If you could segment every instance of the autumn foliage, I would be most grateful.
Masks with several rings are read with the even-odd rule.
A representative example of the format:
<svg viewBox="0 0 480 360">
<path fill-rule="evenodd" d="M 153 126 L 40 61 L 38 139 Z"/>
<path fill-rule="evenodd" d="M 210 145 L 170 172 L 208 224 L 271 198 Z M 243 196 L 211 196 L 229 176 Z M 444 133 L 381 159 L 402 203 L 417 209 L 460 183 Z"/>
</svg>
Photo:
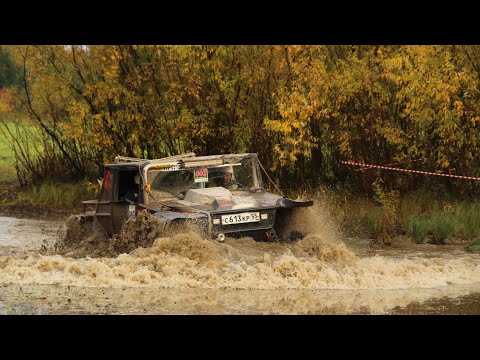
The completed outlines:
<svg viewBox="0 0 480 360">
<path fill-rule="evenodd" d="M 479 147 L 480 97 L 480 48 L 476 46 L 178 46 L 92 46 L 9 46 L 8 52 L 20 70 L 21 85 L 12 91 L 8 101 L 20 119 L 37 128 L 36 141 L 42 144 L 35 156 L 24 149 L 29 141 L 14 144 L 23 183 L 33 183 L 53 177 L 67 180 L 99 176 L 104 162 L 111 162 L 115 155 L 155 158 L 191 151 L 201 155 L 238 152 L 256 152 L 272 177 L 283 186 L 298 187 L 346 183 L 368 192 L 373 193 L 372 185 L 380 176 L 385 187 L 390 189 L 409 190 L 424 186 L 444 186 L 453 191 L 476 191 L 478 184 L 409 174 L 369 170 L 355 171 L 341 164 L 342 159 L 380 165 L 395 164 L 400 167 L 480 177 Z"/>
</svg>

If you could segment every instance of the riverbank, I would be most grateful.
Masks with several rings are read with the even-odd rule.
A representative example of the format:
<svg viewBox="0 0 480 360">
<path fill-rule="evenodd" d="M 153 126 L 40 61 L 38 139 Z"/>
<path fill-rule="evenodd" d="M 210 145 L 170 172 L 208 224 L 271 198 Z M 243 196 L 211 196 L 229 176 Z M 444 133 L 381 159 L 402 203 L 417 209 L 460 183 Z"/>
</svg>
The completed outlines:
<svg viewBox="0 0 480 360">
<path fill-rule="evenodd" d="M 75 213 L 75 212 L 69 209 L 57 209 L 49 207 L 33 206 L 29 205 L 11 204 L 0 204 L 0 216 L 14 217 L 19 218 L 25 219 L 48 220 L 63 220 L 67 219 L 71 215 Z"/>
<path fill-rule="evenodd" d="M 351 194 L 341 189 L 331 190 L 320 188 L 300 195 L 302 199 L 314 199 L 315 221 L 321 221 L 317 214 L 327 215 L 329 225 L 336 228 L 346 237 L 358 237 L 370 239 L 373 246 L 402 247 L 411 243 L 421 244 L 448 245 L 452 244 L 465 246 L 480 241 L 480 202 L 474 200 L 464 201 L 442 197 L 425 191 L 420 191 L 402 196 L 388 194 L 374 199 Z M 47 183 L 23 189 L 17 184 L 0 183 L 0 215 L 20 218 L 66 220 L 70 215 L 82 213 L 82 200 L 95 199 L 98 195 L 98 186 L 87 181 L 75 183 L 61 183 L 55 184 Z M 289 197 L 297 198 L 293 192 Z"/>
<path fill-rule="evenodd" d="M 46 220 L 64 220 L 73 214 L 80 212 L 75 208 L 70 208 L 63 206 L 53 205 L 55 206 L 38 203 L 34 204 L 27 202 L 23 203 L 19 203 L 19 193 L 21 198 L 29 195 L 16 184 L 0 184 L 0 216 L 4 216 L 29 219 Z"/>
</svg>

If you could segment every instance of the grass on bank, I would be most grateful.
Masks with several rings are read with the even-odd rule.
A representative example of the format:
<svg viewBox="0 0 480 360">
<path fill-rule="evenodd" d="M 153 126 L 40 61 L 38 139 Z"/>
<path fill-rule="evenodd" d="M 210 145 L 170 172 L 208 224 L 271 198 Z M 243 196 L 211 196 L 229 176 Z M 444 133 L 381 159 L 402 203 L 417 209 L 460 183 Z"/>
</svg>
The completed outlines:
<svg viewBox="0 0 480 360">
<path fill-rule="evenodd" d="M 53 209 L 60 209 L 78 211 L 82 209 L 82 201 L 96 198 L 98 189 L 98 185 L 93 184 L 87 181 L 83 181 L 76 183 L 46 183 L 36 186 L 21 188 L 20 189 L 15 167 L 15 159 L 13 151 L 4 138 L 0 136 L 0 206 L 11 205 L 25 205 L 35 207 L 49 207 Z"/>
<path fill-rule="evenodd" d="M 15 184 L 17 180 L 16 172 L 14 164 L 15 164 L 15 160 L 12 149 L 8 145 L 6 141 L 3 137 L 2 133 L 0 133 L 0 184 L 4 184 L 8 185 Z"/>
<path fill-rule="evenodd" d="M 407 236 L 417 243 L 445 244 L 450 240 L 460 239 L 465 240 L 471 240 L 480 239 L 480 201 L 460 201 L 440 199 L 433 194 L 424 192 L 414 192 L 402 198 L 392 198 L 383 202 L 365 198 L 343 196 L 333 193 L 322 197 L 328 202 L 333 214 L 344 233 L 348 236 L 356 236 L 377 239 L 392 238 L 398 236 Z"/>
<path fill-rule="evenodd" d="M 40 130 L 34 125 L 30 124 L 26 121 L 13 120 L 14 115 L 10 115 L 12 121 L 0 122 L 0 187 L 3 186 L 16 185 L 18 182 L 15 166 L 15 158 L 12 146 L 14 139 L 17 143 L 22 144 L 23 151 L 24 151 L 35 156 L 35 152 L 34 148 L 41 152 L 43 151 L 43 146 L 40 139 L 41 135 Z"/>
<path fill-rule="evenodd" d="M 18 181 L 14 165 L 8 161 L 6 160 L 0 160 L 0 186 L 3 185 L 14 185 L 18 183 Z"/>
<path fill-rule="evenodd" d="M 59 184 L 47 183 L 22 189 L 21 191 L 17 192 L 15 197 L 12 201 L 3 200 L 3 204 L 22 205 L 26 205 L 34 207 L 46 207 L 69 210 L 82 210 L 82 200 L 94 199 L 97 198 L 98 185 L 93 184 L 87 181 L 83 181 L 76 183 L 63 183 Z"/>
<path fill-rule="evenodd" d="M 293 199 L 312 199 L 325 205 L 328 212 L 345 236 L 352 237 L 368 238 L 377 243 L 387 243 L 384 239 L 402 238 L 406 237 L 417 243 L 444 244 L 450 242 L 465 242 L 469 241 L 473 244 L 480 243 L 480 200 L 458 201 L 454 199 L 445 199 L 434 193 L 423 191 L 413 192 L 402 197 L 395 193 L 384 193 L 380 191 L 374 199 L 351 194 L 341 189 L 330 189 L 322 188 L 317 190 L 303 191 L 287 191 L 287 195 Z"/>
</svg>

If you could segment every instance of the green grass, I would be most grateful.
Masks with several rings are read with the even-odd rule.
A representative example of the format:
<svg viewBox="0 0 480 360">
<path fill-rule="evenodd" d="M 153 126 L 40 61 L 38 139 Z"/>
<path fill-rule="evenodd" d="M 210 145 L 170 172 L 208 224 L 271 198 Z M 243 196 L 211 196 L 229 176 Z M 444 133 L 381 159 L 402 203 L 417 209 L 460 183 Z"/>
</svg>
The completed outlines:
<svg viewBox="0 0 480 360">
<path fill-rule="evenodd" d="M 28 142 L 29 146 L 28 150 L 34 152 L 32 144 L 40 145 L 39 150 L 42 151 L 42 147 L 40 144 L 39 137 L 40 134 L 38 128 L 33 125 L 24 124 L 17 127 L 13 122 L 9 122 L 6 124 L 0 123 L 0 142 L 0 185 L 12 185 L 17 183 L 17 178 L 16 174 L 14 153 L 11 147 L 11 135 L 5 130 L 7 126 L 13 135 L 18 134 L 20 139 L 25 139 L 26 134 L 30 134 Z M 25 141 L 21 142 L 25 144 Z"/>
<path fill-rule="evenodd" d="M 328 201 L 331 212 L 342 229 L 345 235 L 378 239 L 388 236 L 392 238 L 398 236 L 406 236 L 415 242 L 422 243 L 444 244 L 451 240 L 471 240 L 480 238 L 480 201 L 457 201 L 453 199 L 441 199 L 433 194 L 423 192 L 413 193 L 401 198 L 396 202 L 381 204 L 370 199 L 346 194 L 337 190 L 330 191 L 328 196 L 323 196 L 319 201 Z"/>
<path fill-rule="evenodd" d="M 429 230 L 429 226 L 428 219 L 426 219 L 417 215 L 408 215 L 405 219 L 405 224 L 407 232 L 412 238 L 416 243 L 421 243 L 425 239 L 427 235 Z"/>
<path fill-rule="evenodd" d="M 8 185 L 13 184 L 17 181 L 16 175 L 16 171 L 14 165 L 14 155 L 12 149 L 8 145 L 2 133 L 0 133 L 0 184 Z"/>
<path fill-rule="evenodd" d="M 423 239 L 433 243 L 443 244 L 448 238 L 472 239 L 480 236 L 480 202 L 476 201 L 457 201 L 454 199 L 440 199 L 429 193 L 413 193 L 403 199 L 400 211 L 402 221 L 406 224 L 407 234 L 417 240 Z"/>
<path fill-rule="evenodd" d="M 9 158 L 13 158 L 13 154 L 12 150 L 7 144 L 4 138 L 4 134 L 0 134 L 0 159 L 4 160 L 5 159 Z"/>
<path fill-rule="evenodd" d="M 17 178 L 16 171 L 13 165 L 13 164 L 10 163 L 6 161 L 0 161 L 0 186 L 3 185 L 8 185 L 6 186 L 18 184 L 17 183 Z"/>
<path fill-rule="evenodd" d="M 82 201 L 97 198 L 97 193 L 98 185 L 92 184 L 86 181 L 75 183 L 63 183 L 57 184 L 45 183 L 39 186 L 34 186 L 19 192 L 16 198 L 12 203 L 15 204 L 24 204 L 32 206 L 49 207 L 68 209 L 76 209 L 78 210 L 82 208 Z"/>
<path fill-rule="evenodd" d="M 15 190 L 17 194 L 13 200 L 2 199 L 1 202 L 6 205 L 29 205 L 35 207 L 47 207 L 69 209 L 81 209 L 81 200 L 92 199 L 96 197 L 96 185 L 91 185 L 86 181 L 78 183 L 64 184 L 54 184 L 46 183 L 39 186 L 27 187 Z M 0 131 L 0 189 L 19 186 L 15 166 L 15 159 L 13 151 L 10 146 L 11 139 L 8 138 L 12 135 Z M 10 121 L 7 125 L 11 132 L 21 139 L 25 139 L 26 133 L 30 134 L 28 142 L 29 146 L 27 150 L 31 151 L 35 151 L 32 146 L 36 141 L 39 145 L 39 131 L 35 126 L 26 124 L 21 125 L 16 128 L 14 123 Z M 3 130 L 5 130 L 5 124 L 0 124 Z M 39 146 L 40 152 L 43 147 Z"/>
</svg>

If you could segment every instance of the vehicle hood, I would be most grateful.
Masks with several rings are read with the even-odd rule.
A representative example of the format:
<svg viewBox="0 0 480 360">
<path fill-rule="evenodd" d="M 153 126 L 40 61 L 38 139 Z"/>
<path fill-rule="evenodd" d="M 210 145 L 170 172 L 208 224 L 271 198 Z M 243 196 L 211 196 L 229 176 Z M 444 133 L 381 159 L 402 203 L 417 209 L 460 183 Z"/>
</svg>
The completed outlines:
<svg viewBox="0 0 480 360">
<path fill-rule="evenodd" d="M 245 190 L 230 191 L 222 187 L 211 187 L 213 188 L 195 189 L 188 190 L 183 199 L 169 199 L 161 202 L 161 204 L 181 211 L 223 211 L 248 209 L 271 208 L 278 207 L 284 197 L 264 191 L 253 192 Z"/>
</svg>

